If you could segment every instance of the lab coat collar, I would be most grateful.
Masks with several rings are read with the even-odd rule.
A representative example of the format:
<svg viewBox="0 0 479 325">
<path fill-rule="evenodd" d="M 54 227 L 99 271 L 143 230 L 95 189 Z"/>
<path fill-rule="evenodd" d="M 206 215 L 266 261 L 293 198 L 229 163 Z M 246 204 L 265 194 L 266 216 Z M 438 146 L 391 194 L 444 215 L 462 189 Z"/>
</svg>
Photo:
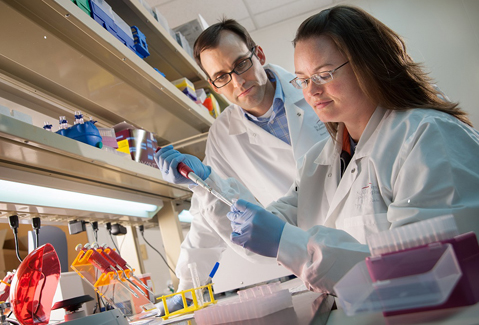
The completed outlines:
<svg viewBox="0 0 479 325">
<path fill-rule="evenodd" d="M 353 158 L 355 160 L 360 159 L 371 154 L 374 143 L 369 140 L 375 137 L 380 123 L 388 111 L 388 110 L 378 106 L 372 115 L 357 145 Z M 342 138 L 345 125 L 340 122 L 336 136 L 336 142 L 330 139 L 315 161 L 316 164 L 321 165 L 332 165 L 334 161 L 336 161 L 341 152 L 343 139 Z"/>
<path fill-rule="evenodd" d="M 295 140 L 299 135 L 304 115 L 304 111 L 297 104 L 304 99 L 302 92 L 296 90 L 289 82 L 295 76 L 278 66 L 269 64 L 268 64 L 263 67 L 272 71 L 273 71 L 278 78 L 276 82 L 280 82 L 284 93 L 284 103 L 287 116 L 290 135 L 291 139 L 291 143 L 295 143 Z M 233 110 L 230 117 L 230 122 L 229 135 L 236 136 L 244 133 L 248 133 L 249 139 L 252 144 L 265 145 L 278 148 L 291 149 L 290 145 L 272 135 L 265 131 L 255 124 L 248 120 L 240 107 L 234 104 Z M 299 123 L 289 123 L 294 118 L 299 119 Z"/>
</svg>

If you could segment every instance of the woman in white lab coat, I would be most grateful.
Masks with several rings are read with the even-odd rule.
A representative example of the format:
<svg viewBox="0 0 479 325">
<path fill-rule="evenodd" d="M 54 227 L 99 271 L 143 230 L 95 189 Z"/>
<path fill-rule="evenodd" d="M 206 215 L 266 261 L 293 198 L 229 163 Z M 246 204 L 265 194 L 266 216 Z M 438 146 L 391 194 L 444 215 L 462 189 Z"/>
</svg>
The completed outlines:
<svg viewBox="0 0 479 325">
<path fill-rule="evenodd" d="M 292 83 L 303 90 L 305 98 L 328 128 L 332 138 L 325 143 L 319 143 L 306 154 L 304 164 L 288 194 L 265 209 L 239 199 L 227 216 L 232 222 L 232 241 L 259 254 L 276 257 L 279 262 L 303 280 L 311 290 L 332 292 L 334 284 L 355 264 L 368 255 L 367 235 L 426 219 L 449 214 L 454 214 L 460 230 L 467 231 L 479 224 L 479 133 L 473 129 L 465 114 L 456 104 L 440 99 L 429 78 L 407 54 L 402 39 L 386 26 L 362 10 L 346 6 L 335 6 L 309 18 L 299 27 L 295 40 L 295 69 L 297 77 Z M 221 180 L 215 179 L 218 188 L 225 188 Z"/>
</svg>

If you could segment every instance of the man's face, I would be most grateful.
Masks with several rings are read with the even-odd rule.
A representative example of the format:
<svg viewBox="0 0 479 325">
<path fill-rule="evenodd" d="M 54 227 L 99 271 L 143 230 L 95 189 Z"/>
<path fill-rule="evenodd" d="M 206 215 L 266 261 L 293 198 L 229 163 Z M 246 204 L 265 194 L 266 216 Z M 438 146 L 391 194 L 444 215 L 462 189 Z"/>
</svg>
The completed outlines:
<svg viewBox="0 0 479 325">
<path fill-rule="evenodd" d="M 232 80 L 226 85 L 220 88 L 212 85 L 217 93 L 224 95 L 231 103 L 236 104 L 254 115 L 258 114 L 261 115 L 271 106 L 274 95 L 274 91 L 263 67 L 265 59 L 261 48 L 257 46 L 255 55 L 251 56 L 251 51 L 238 35 L 227 31 L 222 31 L 219 43 L 216 48 L 204 50 L 200 55 L 201 62 L 211 81 L 213 81 L 223 74 L 231 72 L 240 62 L 250 57 L 254 65 L 245 72 L 239 75 L 235 73 L 231 74 Z"/>
</svg>

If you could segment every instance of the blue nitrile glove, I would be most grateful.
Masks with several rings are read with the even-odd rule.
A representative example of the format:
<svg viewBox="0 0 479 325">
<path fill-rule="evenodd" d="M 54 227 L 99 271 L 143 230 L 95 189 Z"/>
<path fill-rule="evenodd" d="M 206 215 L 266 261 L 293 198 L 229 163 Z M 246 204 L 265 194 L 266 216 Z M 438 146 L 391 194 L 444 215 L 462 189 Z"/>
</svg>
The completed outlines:
<svg viewBox="0 0 479 325">
<path fill-rule="evenodd" d="M 280 239 L 286 222 L 282 220 L 270 212 L 258 206 L 243 200 L 239 200 L 233 204 L 227 216 L 231 222 L 231 226 L 233 230 L 231 237 L 231 241 L 257 254 L 269 257 L 277 257 Z"/>
<path fill-rule="evenodd" d="M 182 298 L 183 297 L 179 294 L 167 299 L 166 300 L 166 305 L 167 303 L 169 313 L 172 313 L 179 310 L 184 308 Z M 155 304 L 159 311 L 159 316 L 164 316 L 165 314 L 164 305 L 162 301 L 159 301 L 161 302 Z M 187 305 L 190 306 L 192 302 L 191 299 L 187 299 Z"/>
<path fill-rule="evenodd" d="M 176 150 L 173 149 L 173 146 L 169 145 L 160 149 L 154 156 L 155 161 L 162 174 L 164 180 L 176 184 L 196 184 L 192 181 L 182 176 L 177 170 L 179 162 L 182 162 L 191 168 L 195 174 L 204 180 L 211 174 L 211 167 L 204 165 L 197 157 L 187 154 L 182 154 Z"/>
</svg>

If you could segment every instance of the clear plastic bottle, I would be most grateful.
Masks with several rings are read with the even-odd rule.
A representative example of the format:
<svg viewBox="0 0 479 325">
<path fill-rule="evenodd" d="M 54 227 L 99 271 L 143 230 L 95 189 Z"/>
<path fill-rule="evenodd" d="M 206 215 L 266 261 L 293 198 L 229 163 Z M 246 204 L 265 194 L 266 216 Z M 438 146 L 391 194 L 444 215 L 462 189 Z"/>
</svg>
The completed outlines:
<svg viewBox="0 0 479 325">
<path fill-rule="evenodd" d="M 50 131 L 51 133 L 52 129 L 52 124 L 48 122 L 44 122 L 44 124 L 43 129 L 47 131 Z"/>
</svg>

